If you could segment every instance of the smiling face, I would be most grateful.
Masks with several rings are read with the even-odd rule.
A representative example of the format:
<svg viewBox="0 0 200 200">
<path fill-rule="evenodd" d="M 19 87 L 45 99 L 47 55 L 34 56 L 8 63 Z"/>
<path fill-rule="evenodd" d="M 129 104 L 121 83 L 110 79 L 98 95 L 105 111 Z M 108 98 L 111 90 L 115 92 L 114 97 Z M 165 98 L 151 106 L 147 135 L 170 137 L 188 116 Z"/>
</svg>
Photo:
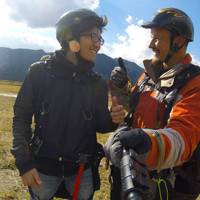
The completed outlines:
<svg viewBox="0 0 200 200">
<path fill-rule="evenodd" d="M 91 36 L 80 36 L 79 45 L 80 43 L 80 54 L 83 59 L 90 62 L 94 62 L 95 60 L 95 58 L 97 54 L 100 49 L 100 41 L 96 42 L 96 43 L 91 40 Z M 93 33 L 97 35 L 99 37 L 101 37 L 101 34 L 99 28 L 95 27 L 94 27 L 88 31 L 83 32 L 83 34 L 88 34 Z"/>
<path fill-rule="evenodd" d="M 161 28 L 151 28 L 151 41 L 149 45 L 149 47 L 155 54 L 154 53 L 154 58 L 152 60 L 153 63 L 160 63 L 164 61 L 168 54 L 170 50 L 170 33 L 167 29 Z"/>
</svg>

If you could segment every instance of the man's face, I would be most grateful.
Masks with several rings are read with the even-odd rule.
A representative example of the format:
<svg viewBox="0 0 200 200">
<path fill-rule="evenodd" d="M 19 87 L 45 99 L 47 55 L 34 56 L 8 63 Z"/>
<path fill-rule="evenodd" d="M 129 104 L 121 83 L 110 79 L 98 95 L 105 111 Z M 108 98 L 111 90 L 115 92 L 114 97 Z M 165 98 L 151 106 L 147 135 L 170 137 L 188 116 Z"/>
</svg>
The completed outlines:
<svg viewBox="0 0 200 200">
<path fill-rule="evenodd" d="M 155 54 L 154 53 L 154 58 L 152 60 L 153 64 L 159 64 L 163 62 L 168 54 L 170 50 L 170 32 L 167 30 L 163 28 L 151 28 L 151 43 L 150 41 L 149 47 Z"/>
<path fill-rule="evenodd" d="M 95 58 L 97 54 L 100 49 L 100 41 L 99 41 L 95 43 L 95 42 L 91 40 L 91 36 L 90 35 L 88 36 L 80 36 L 80 42 L 79 40 L 80 46 L 80 54 L 83 59 L 90 62 L 94 62 L 95 60 Z M 95 27 L 90 30 L 82 33 L 84 34 L 88 34 L 92 33 L 98 36 L 99 37 L 101 37 L 101 34 L 99 28 Z"/>
</svg>

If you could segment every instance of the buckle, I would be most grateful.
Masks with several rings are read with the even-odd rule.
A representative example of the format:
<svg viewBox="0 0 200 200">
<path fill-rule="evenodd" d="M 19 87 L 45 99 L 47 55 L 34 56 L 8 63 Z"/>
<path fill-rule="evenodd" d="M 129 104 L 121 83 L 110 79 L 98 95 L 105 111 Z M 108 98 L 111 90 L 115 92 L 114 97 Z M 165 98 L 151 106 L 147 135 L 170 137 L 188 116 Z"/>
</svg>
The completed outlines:
<svg viewBox="0 0 200 200">
<path fill-rule="evenodd" d="M 79 154 L 79 159 L 76 161 L 81 165 L 82 164 L 89 163 L 89 159 L 91 155 L 89 154 Z"/>
</svg>

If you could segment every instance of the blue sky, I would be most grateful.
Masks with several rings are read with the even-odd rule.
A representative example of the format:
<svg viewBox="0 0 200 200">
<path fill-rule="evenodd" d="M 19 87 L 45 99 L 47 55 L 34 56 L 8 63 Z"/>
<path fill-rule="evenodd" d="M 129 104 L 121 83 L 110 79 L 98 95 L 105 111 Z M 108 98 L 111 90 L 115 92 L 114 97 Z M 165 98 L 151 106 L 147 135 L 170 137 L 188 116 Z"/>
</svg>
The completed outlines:
<svg viewBox="0 0 200 200">
<path fill-rule="evenodd" d="M 200 7 L 200 1 L 198 0 L 148 0 L 67 0 L 13 0 L 0 0 L 0 18 L 1 22 L 0 41 L 0 47 L 6 47 L 13 48 L 42 49 L 47 52 L 52 52 L 60 48 L 60 47 L 55 37 L 55 24 L 59 17 L 66 11 L 77 8 L 88 8 L 93 10 L 100 15 L 106 15 L 108 18 L 108 25 L 102 35 L 105 40 L 105 44 L 101 49 L 100 53 L 104 53 L 113 58 L 121 57 L 127 60 L 132 61 L 143 67 L 142 60 L 153 57 L 153 53 L 148 48 L 149 40 L 150 42 L 149 30 L 141 28 L 141 24 L 149 20 L 154 13 L 159 9 L 166 7 L 173 7 L 181 9 L 189 15 L 193 22 L 195 31 L 194 38 L 194 42 L 190 43 L 187 50 L 193 56 L 193 63 L 200 65 L 200 25 L 199 23 L 200 15 L 199 11 Z"/>
</svg>

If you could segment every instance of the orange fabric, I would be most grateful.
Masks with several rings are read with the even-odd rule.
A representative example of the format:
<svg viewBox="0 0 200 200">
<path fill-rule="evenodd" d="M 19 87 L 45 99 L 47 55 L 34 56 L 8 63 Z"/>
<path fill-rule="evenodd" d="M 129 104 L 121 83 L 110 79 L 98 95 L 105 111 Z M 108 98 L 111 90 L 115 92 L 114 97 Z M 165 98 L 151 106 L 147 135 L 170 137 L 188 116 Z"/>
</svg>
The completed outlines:
<svg viewBox="0 0 200 200">
<path fill-rule="evenodd" d="M 191 63 L 192 59 L 190 55 L 191 54 L 185 54 L 187 55 L 183 58 L 185 59 L 183 59 L 179 62 L 181 63 L 185 66 L 189 65 Z"/>
<path fill-rule="evenodd" d="M 162 103 L 159 104 L 156 95 L 155 91 L 146 91 L 141 93 L 139 102 L 137 105 L 134 115 L 134 120 L 131 128 L 140 128 L 147 132 L 151 139 L 152 143 L 152 148 L 150 153 L 146 161 L 147 165 L 150 170 L 156 169 L 159 157 L 158 147 L 155 139 L 153 135 L 153 131 L 158 130 L 162 135 L 164 142 L 164 162 L 163 164 L 164 168 L 170 168 L 176 165 L 180 165 L 184 162 L 189 160 L 191 157 L 195 148 L 200 140 L 200 75 L 199 75 L 192 79 L 180 90 L 176 96 L 178 99 L 175 106 L 172 108 L 168 122 L 165 128 L 163 128 L 163 122 L 165 110 L 165 105 Z M 185 58 L 180 61 L 185 67 L 190 63 L 192 59 L 190 55 L 186 54 Z M 145 70 L 138 80 L 135 85 L 131 90 L 131 93 L 137 85 L 138 85 L 139 81 L 144 79 L 145 75 Z M 160 124 L 157 124 L 157 114 L 158 104 L 159 106 Z"/>
<path fill-rule="evenodd" d="M 140 78 L 139 78 L 135 84 L 135 86 L 131 88 L 131 93 L 137 85 L 139 81 L 140 80 L 144 79 L 145 75 L 145 72 L 144 74 L 145 70 L 142 74 Z"/>
<path fill-rule="evenodd" d="M 166 130 L 171 129 L 179 134 L 183 140 L 185 146 L 185 150 L 181 156 L 181 161 L 187 161 L 190 159 L 197 144 L 200 139 L 200 86 L 200 75 L 193 79 L 179 91 L 179 94 L 183 96 L 182 100 L 180 101 L 174 106 L 172 115 L 170 117 L 170 122 L 166 125 Z M 151 129 L 155 130 L 159 129 L 162 130 L 164 112 L 165 108 L 161 102 L 159 112 L 161 122 L 158 128 L 155 127 L 157 114 L 158 101 L 152 97 L 154 92 L 150 91 L 142 93 L 134 115 L 134 120 L 132 128 Z M 158 158 L 159 152 L 154 137 L 147 131 L 151 139 L 152 143 L 152 149 L 146 161 L 149 168 L 155 168 L 158 162 Z M 173 135 L 166 135 L 161 132 L 164 138 L 165 148 L 164 162 L 166 161 L 170 154 L 172 146 L 169 136 L 173 138 Z M 143 79 L 144 75 L 143 73 L 140 79 Z"/>
</svg>

